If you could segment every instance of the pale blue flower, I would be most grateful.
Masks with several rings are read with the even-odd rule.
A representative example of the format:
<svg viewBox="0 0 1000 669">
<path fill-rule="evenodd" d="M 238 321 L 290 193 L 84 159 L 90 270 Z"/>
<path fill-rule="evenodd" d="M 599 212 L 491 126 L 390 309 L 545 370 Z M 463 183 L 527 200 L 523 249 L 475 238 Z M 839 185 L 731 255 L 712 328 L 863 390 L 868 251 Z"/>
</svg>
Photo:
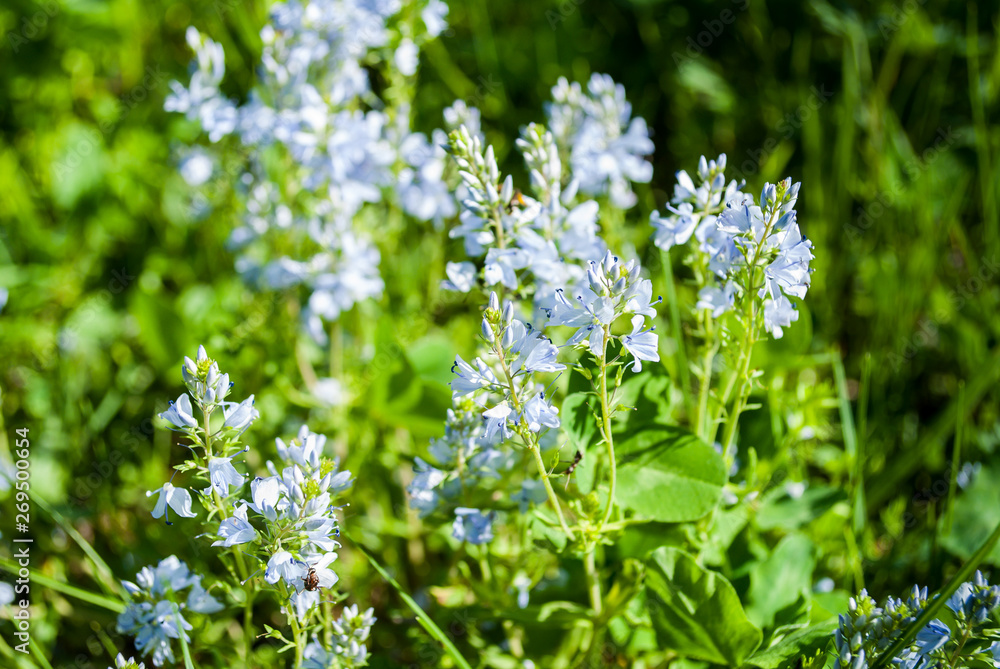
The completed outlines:
<svg viewBox="0 0 1000 669">
<path fill-rule="evenodd" d="M 705 309 L 709 310 L 713 318 L 717 318 L 732 308 L 738 289 L 737 285 L 733 281 L 728 281 L 721 287 L 710 285 L 703 288 L 699 291 L 696 309 Z"/>
<path fill-rule="evenodd" d="M 654 228 L 654 243 L 661 249 L 665 251 L 675 246 L 685 244 L 690 239 L 699 223 L 699 218 L 693 215 L 693 206 L 686 202 L 674 207 L 666 207 L 673 215 L 665 218 L 655 211 L 650 214 L 650 222 Z"/>
<path fill-rule="evenodd" d="M 950 629 L 940 620 L 934 619 L 916 634 L 915 641 L 917 646 L 919 647 L 918 654 L 925 656 L 943 648 L 950 638 Z"/>
<path fill-rule="evenodd" d="M 194 418 L 192 405 L 189 397 L 186 393 L 180 395 L 175 402 L 171 402 L 168 410 L 157 415 L 170 424 L 170 429 L 180 431 L 189 431 L 198 427 L 198 421 Z"/>
<path fill-rule="evenodd" d="M 496 514 L 492 511 L 487 514 L 478 509 L 460 507 L 455 510 L 456 517 L 453 524 L 453 537 L 461 541 L 466 541 L 475 545 L 482 545 L 490 542 L 494 539 L 492 525 Z"/>
<path fill-rule="evenodd" d="M 199 583 L 195 583 L 189 593 L 187 600 L 187 608 L 192 611 L 203 614 L 210 614 L 215 613 L 224 609 L 224 605 L 210 595 Z"/>
<path fill-rule="evenodd" d="M 793 322 L 798 320 L 799 314 L 792 303 L 781 293 L 774 299 L 766 300 L 764 304 L 764 326 L 767 331 L 771 333 L 776 339 L 780 339 L 783 335 L 783 328 L 788 326 Z"/>
<path fill-rule="evenodd" d="M 523 409 L 521 419 L 531 432 L 539 432 L 542 427 L 554 428 L 558 428 L 560 424 L 558 416 L 558 409 L 547 402 L 543 393 L 539 393 L 526 402 Z"/>
<path fill-rule="evenodd" d="M 476 283 L 476 277 L 477 273 L 476 266 L 470 262 L 467 261 L 458 263 L 452 262 L 447 263 L 446 270 L 447 280 L 442 282 L 442 288 L 463 293 L 469 292 Z"/>
<path fill-rule="evenodd" d="M 446 478 L 445 472 L 430 465 L 422 459 L 417 457 L 413 468 L 416 475 L 407 487 L 407 491 L 410 496 L 410 505 L 419 511 L 421 517 L 426 516 L 438 508 L 440 501 L 440 496 L 437 489 Z"/>
<path fill-rule="evenodd" d="M 273 521 L 277 520 L 278 513 L 276 507 L 279 501 L 280 493 L 280 485 L 277 477 L 272 476 L 267 478 L 257 478 L 251 484 L 252 503 L 247 505 L 255 512 L 263 516 L 268 520 Z"/>
<path fill-rule="evenodd" d="M 247 507 L 246 503 L 236 504 L 233 516 L 222 521 L 219 528 L 218 535 L 221 539 L 212 543 L 213 546 L 229 547 L 250 542 L 256 540 L 256 531 L 247 519 Z"/>
<path fill-rule="evenodd" d="M 306 574 L 308 569 L 304 564 L 294 558 L 290 552 L 283 550 L 279 550 L 272 555 L 268 561 L 264 576 L 265 581 L 271 584 L 276 584 L 280 580 L 284 580 L 289 586 L 294 585 L 296 581 L 300 581 Z"/>
<path fill-rule="evenodd" d="M 211 486 L 222 498 L 226 498 L 229 494 L 229 490 L 230 486 L 239 488 L 244 483 L 244 477 L 235 468 L 232 464 L 233 455 L 229 457 L 213 457 L 209 459 L 208 464 Z"/>
<path fill-rule="evenodd" d="M 498 436 L 501 441 L 505 441 L 513 435 L 510 424 L 511 417 L 514 413 L 506 400 L 505 400 L 482 413 L 485 423 L 485 439 L 491 440 Z"/>
<path fill-rule="evenodd" d="M 479 358 L 474 359 L 475 367 L 464 361 L 460 356 L 456 356 L 456 361 L 451 370 L 458 376 L 450 384 L 454 397 L 463 396 L 499 384 L 497 377 L 489 367 Z"/>
<path fill-rule="evenodd" d="M 483 273 L 484 281 L 487 286 L 492 286 L 499 283 L 512 290 L 516 290 L 519 286 L 516 271 L 527 267 L 529 262 L 529 256 L 521 249 L 506 249 L 490 248 L 487 253 L 486 262 Z"/>
<path fill-rule="evenodd" d="M 625 349 L 633 356 L 634 360 L 632 367 L 632 372 L 639 372 L 642 368 L 641 361 L 659 361 L 658 346 L 658 340 L 652 328 L 646 331 L 642 329 L 645 323 L 645 318 L 639 314 L 631 319 L 632 329 L 630 334 L 621 337 L 621 341 Z"/>
<path fill-rule="evenodd" d="M 166 517 L 167 524 L 171 524 L 167 516 L 167 508 L 173 509 L 180 517 L 192 518 L 197 516 L 192 510 L 191 496 L 187 489 L 174 487 L 170 482 L 166 482 L 161 488 L 154 491 L 147 491 L 147 497 L 160 493 L 152 513 L 152 517 L 157 518 Z"/>
</svg>

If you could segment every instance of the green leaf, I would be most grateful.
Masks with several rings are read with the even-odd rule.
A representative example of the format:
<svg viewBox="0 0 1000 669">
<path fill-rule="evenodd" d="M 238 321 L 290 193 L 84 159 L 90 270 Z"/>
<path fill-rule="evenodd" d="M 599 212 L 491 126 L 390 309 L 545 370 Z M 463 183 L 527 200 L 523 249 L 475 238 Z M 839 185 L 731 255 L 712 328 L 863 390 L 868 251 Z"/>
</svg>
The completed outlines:
<svg viewBox="0 0 1000 669">
<path fill-rule="evenodd" d="M 714 450 L 692 434 L 679 428 L 658 426 L 640 432 L 616 446 L 618 461 L 618 486 L 616 495 L 618 503 L 650 519 L 662 522 L 688 522 L 702 517 L 716 506 L 726 479 L 725 461 Z"/>
<path fill-rule="evenodd" d="M 810 655 L 820 650 L 829 643 L 838 624 L 836 619 L 820 623 L 798 630 L 786 636 L 766 650 L 762 650 L 755 653 L 747 660 L 747 664 L 764 669 L 781 669 L 796 661 L 801 657 Z"/>
<path fill-rule="evenodd" d="M 574 481 L 582 493 L 589 493 L 593 488 L 598 458 L 594 447 L 599 441 L 596 420 L 590 405 L 599 406 L 599 402 L 591 392 L 577 392 L 567 396 L 562 405 L 560 412 L 563 429 L 569 441 L 571 455 L 578 450 L 584 457 L 574 471 Z"/>
<path fill-rule="evenodd" d="M 655 552 L 647 564 L 646 582 L 648 590 L 647 607 L 660 644 L 682 655 L 728 666 L 739 666 L 759 645 L 762 639 L 762 632 L 748 620 L 734 588 L 721 574 L 703 569 L 691 555 L 677 549 L 666 547 Z"/>
<path fill-rule="evenodd" d="M 783 486 L 774 489 L 764 496 L 756 517 L 757 526 L 764 530 L 778 529 L 793 530 L 803 526 L 820 517 L 838 503 L 847 500 L 847 495 L 842 489 L 823 486 L 810 486 L 797 498 L 790 497 Z"/>
<path fill-rule="evenodd" d="M 942 533 L 941 543 L 951 553 L 963 559 L 968 559 L 990 534 L 993 529 L 1000 523 L 1000 469 L 995 465 L 985 465 L 974 478 L 970 486 L 960 493 L 955 500 L 950 531 Z M 1000 565 L 1000 545 L 989 553 L 984 561 L 994 565 Z"/>
<path fill-rule="evenodd" d="M 805 535 L 793 534 L 782 539 L 773 552 L 767 559 L 755 564 L 750 572 L 749 604 L 747 608 L 748 618 L 760 627 L 768 627 L 772 625 L 778 612 L 792 604 L 804 593 L 808 601 L 815 564 L 814 548 L 812 543 Z"/>
</svg>

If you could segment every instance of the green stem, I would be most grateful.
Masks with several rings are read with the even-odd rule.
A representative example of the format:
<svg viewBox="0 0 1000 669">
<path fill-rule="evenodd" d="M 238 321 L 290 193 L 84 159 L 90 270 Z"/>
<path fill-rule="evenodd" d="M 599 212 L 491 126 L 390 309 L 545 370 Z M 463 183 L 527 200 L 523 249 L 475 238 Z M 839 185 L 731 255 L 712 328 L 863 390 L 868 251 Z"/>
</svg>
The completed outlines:
<svg viewBox="0 0 1000 669">
<path fill-rule="evenodd" d="M 575 540 L 575 535 L 566 523 L 556 494 L 550 482 L 547 470 L 541 456 L 540 449 L 533 439 L 529 441 L 528 446 L 534 457 L 541 478 L 548 495 L 549 500 L 553 507 L 561 527 L 563 531 L 571 542 Z"/>
<path fill-rule="evenodd" d="M 548 472 L 541 455 L 536 436 L 522 425 L 518 429 L 518 433 L 533 455 L 541 478 L 548 495 L 549 500 L 554 509 L 562 529 L 571 543 L 576 537 L 566 522 L 557 496 L 549 480 Z M 507 382 L 515 412 L 521 413 L 521 404 L 517 394 L 514 379 L 499 343 L 499 334 L 495 333 L 493 344 L 493 350 L 499 361 Z"/>
<path fill-rule="evenodd" d="M 295 646 L 295 660 L 294 669 L 301 669 L 303 657 L 304 645 L 302 641 L 302 631 L 299 625 L 294 608 L 289 603 L 286 608 L 292 631 L 293 639 Z M 283 595 L 288 595 L 287 591 L 283 586 Z"/>
<path fill-rule="evenodd" d="M 680 314 L 671 260 L 669 251 L 662 251 L 662 260 L 668 305 L 669 305 L 671 334 L 675 347 L 675 362 L 686 407 L 690 411 L 692 407 L 690 373 L 686 353 L 685 343 L 682 337 Z"/>
<path fill-rule="evenodd" d="M 747 335 L 743 345 L 735 379 L 738 379 L 738 391 L 733 405 L 733 409 L 727 419 L 722 442 L 723 454 L 727 467 L 733 463 L 733 455 L 731 449 L 740 416 L 746 405 L 750 384 L 748 376 L 752 349 L 755 342 L 753 334 L 756 328 L 756 309 L 752 302 L 750 311 L 751 315 L 747 325 Z"/>
<path fill-rule="evenodd" d="M 248 666 L 252 666 L 252 660 L 254 637 L 252 622 L 253 614 L 253 601 L 256 593 L 249 585 L 245 586 L 246 598 L 244 606 L 244 618 L 243 622 L 244 634 L 245 656 Z"/>
<path fill-rule="evenodd" d="M 710 421 L 708 409 L 708 404 L 710 395 L 713 363 L 719 344 L 714 334 L 713 321 L 709 315 L 705 320 L 706 339 L 712 340 L 710 346 L 706 349 L 703 360 L 701 384 L 699 390 L 699 399 L 695 425 L 697 434 L 702 440 L 707 441 L 709 437 Z M 707 315 L 706 311 L 701 312 Z"/>
<path fill-rule="evenodd" d="M 596 566 L 595 554 L 596 550 L 596 545 L 585 554 L 585 570 L 587 578 L 588 592 L 590 603 L 596 617 L 601 615 L 603 608 L 600 579 Z"/>
<path fill-rule="evenodd" d="M 609 406 L 609 398 L 607 388 L 607 366 L 606 362 L 607 348 L 610 338 L 609 326 L 605 326 L 602 353 L 599 363 L 600 367 L 600 395 L 602 414 L 602 429 L 609 459 L 610 471 L 610 480 L 608 504 L 604 514 L 597 528 L 597 533 L 600 534 L 604 526 L 609 520 L 614 507 L 617 475 L 616 459 L 611 426 L 611 410 Z"/>
</svg>

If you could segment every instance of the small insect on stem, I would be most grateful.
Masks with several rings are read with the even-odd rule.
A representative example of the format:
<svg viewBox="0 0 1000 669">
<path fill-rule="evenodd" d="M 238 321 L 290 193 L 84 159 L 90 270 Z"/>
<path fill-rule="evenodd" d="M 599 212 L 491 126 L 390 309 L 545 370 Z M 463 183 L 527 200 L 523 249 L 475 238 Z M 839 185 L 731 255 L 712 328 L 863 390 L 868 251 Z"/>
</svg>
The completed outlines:
<svg viewBox="0 0 1000 669">
<path fill-rule="evenodd" d="M 566 469 L 556 475 L 559 476 L 566 476 L 567 478 L 565 486 L 568 489 L 570 478 L 569 478 L 583 459 L 583 455 L 581 451 L 577 450 L 572 461 L 571 461 Z"/>
</svg>

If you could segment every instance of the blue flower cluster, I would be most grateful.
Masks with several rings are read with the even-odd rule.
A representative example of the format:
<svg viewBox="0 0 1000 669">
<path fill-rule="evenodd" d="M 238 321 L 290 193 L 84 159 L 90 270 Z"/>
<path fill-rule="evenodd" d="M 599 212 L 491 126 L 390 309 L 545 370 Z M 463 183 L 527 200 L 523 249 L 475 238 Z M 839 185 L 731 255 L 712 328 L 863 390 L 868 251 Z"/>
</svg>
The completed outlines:
<svg viewBox="0 0 1000 669">
<path fill-rule="evenodd" d="M 277 461 L 266 462 L 269 475 L 251 480 L 249 500 L 237 496 L 247 479 L 232 464 L 234 456 L 247 451 L 239 442 L 245 431 L 258 416 L 251 397 L 239 403 L 225 401 L 233 385 L 201 346 L 195 359 L 186 358 L 181 371 L 188 391 L 159 416 L 172 428 L 190 438 L 191 459 L 176 468 L 180 471 L 194 471 L 209 483 L 200 493 L 201 502 L 211 511 L 208 535 L 214 547 L 236 550 L 237 568 L 242 571 L 244 555 L 255 559 L 263 566 L 254 573 L 243 572 L 244 584 L 262 573 L 264 588 L 275 591 L 290 615 L 305 624 L 311 612 L 319 608 L 321 591 L 333 588 L 340 578 L 330 567 L 337 558 L 339 544 L 338 497 L 354 484 L 350 471 L 340 470 L 338 461 L 325 455 L 327 438 L 302 426 L 293 440 L 276 439 Z M 136 630 L 137 643 L 144 652 L 153 652 L 156 665 L 171 652 L 166 639 L 177 637 L 185 627 L 171 607 L 176 598 L 162 597 L 168 588 L 173 593 L 193 585 L 186 608 L 203 614 L 219 604 L 202 592 L 197 578 L 188 576 L 187 568 L 173 558 L 152 571 L 139 572 L 140 587 L 125 585 L 136 594 L 145 593 L 153 602 L 130 608 L 118 623 L 124 631 Z M 341 666 L 362 666 L 368 652 L 360 645 L 368 635 L 357 633 L 371 617 L 371 611 L 359 618 L 355 609 L 352 619 L 362 621 L 342 623 L 354 631 L 332 649 L 319 645 L 313 656 L 332 652 Z M 193 517 L 190 491 L 165 483 L 160 490 L 153 517 L 165 516 L 168 508 L 183 517 Z M 224 420 L 213 425 L 212 415 L 221 409 Z M 195 406 L 203 415 L 201 421 L 194 417 Z"/>
<path fill-rule="evenodd" d="M 404 3 L 397 0 L 291 0 L 273 5 L 269 22 L 260 32 L 263 50 L 257 81 L 246 102 L 238 105 L 219 90 L 225 74 L 225 56 L 222 46 L 189 27 L 186 40 L 195 53 L 189 85 L 173 82 L 164 107 L 198 123 L 213 144 L 232 136 L 240 154 L 237 169 L 222 169 L 223 158 L 196 146 L 181 160 L 181 174 L 192 188 L 203 186 L 222 171 L 234 175 L 247 210 L 242 224 L 233 231 L 228 244 L 238 255 L 236 267 L 246 280 L 261 288 L 277 290 L 302 285 L 310 295 L 303 317 L 309 333 L 321 343 L 326 341 L 324 322 L 334 321 L 358 302 L 381 296 L 384 286 L 379 270 L 380 255 L 367 231 L 375 228 L 376 213 L 365 214 L 362 208 L 396 197 L 401 209 L 419 220 L 440 222 L 456 213 L 454 198 L 444 180 L 446 159 L 444 131 L 436 131 L 432 140 L 409 129 L 409 108 L 405 100 L 395 108 L 375 98 L 368 71 L 377 70 L 403 87 L 411 84 L 418 66 L 419 47 L 446 29 L 447 5 L 440 0 L 420 0 Z M 451 115 L 463 116 L 464 106 Z"/>
<path fill-rule="evenodd" d="M 335 642 L 333 648 L 328 650 L 318 641 L 311 642 L 304 649 L 303 669 L 353 669 L 366 666 L 369 654 L 365 643 L 376 620 L 372 607 L 361 613 L 356 605 L 351 605 L 344 608 L 340 617 L 331 623 L 331 628 Z"/>
<path fill-rule="evenodd" d="M 936 618 L 927 623 L 897 657 L 891 658 L 893 665 L 902 669 L 926 669 L 949 666 L 987 666 L 1000 667 L 1000 643 L 996 639 L 997 625 L 989 616 L 1000 604 L 1000 586 L 990 585 L 978 570 L 972 580 L 962 584 L 945 604 L 952 614 L 944 620 Z M 834 639 L 836 654 L 835 669 L 863 669 L 876 657 L 882 654 L 926 608 L 928 600 L 927 589 L 914 586 L 906 601 L 889 596 L 881 608 L 863 589 L 858 597 L 850 599 L 847 613 L 840 616 Z"/>
<path fill-rule="evenodd" d="M 765 184 L 758 200 L 741 191 L 743 184 L 725 180 L 726 155 L 722 154 L 715 160 L 699 159 L 697 182 L 685 171 L 678 172 L 673 197 L 665 215 L 655 212 L 651 215 L 655 244 L 665 252 L 676 245 L 686 245 L 693 236 L 697 242 L 697 251 L 687 259 L 702 284 L 696 309 L 708 310 L 715 319 L 731 310 L 739 299 L 759 300 L 762 308 L 764 329 L 776 338 L 783 337 L 783 330 L 799 317 L 789 297 L 804 298 L 810 284 L 812 252 L 812 243 L 801 234 L 794 209 L 801 184 L 786 180 L 776 184 Z"/>
<path fill-rule="evenodd" d="M 588 265 L 601 260 L 608 248 L 598 233 L 599 203 L 583 196 L 608 197 L 612 207 L 629 207 L 636 201 L 630 183 L 650 181 L 653 166 L 644 158 L 654 150 L 643 119 L 631 119 L 631 108 L 625 100 L 623 88 L 605 75 L 594 75 L 586 92 L 562 79 L 553 90 L 554 103 L 547 108 L 551 130 L 533 122 L 525 127 L 516 143 L 529 172 L 532 197 L 515 190 L 511 176 L 501 177 L 492 146 L 486 146 L 478 127 L 463 125 L 451 134 L 451 150 L 462 176 L 460 225 L 449 231 L 452 238 L 462 238 L 469 260 L 448 263 L 445 288 L 468 293 L 473 288 L 517 291 L 532 297 L 537 314 L 554 306 L 558 288 L 574 293 L 587 286 Z"/>
<path fill-rule="evenodd" d="M 137 649 L 144 655 L 152 654 L 153 663 L 157 666 L 176 661 L 170 639 L 180 639 L 183 634 L 185 642 L 190 641 L 187 631 L 192 629 L 192 625 L 184 618 L 184 611 L 199 614 L 213 614 L 225 608 L 201 584 L 201 577 L 191 572 L 185 563 L 173 555 L 161 561 L 156 567 L 145 567 L 137 574 L 136 582 L 123 581 L 122 585 L 133 600 L 118 617 L 117 628 L 119 632 L 134 636 Z M 118 667 L 128 666 L 119 655 Z"/>
</svg>

